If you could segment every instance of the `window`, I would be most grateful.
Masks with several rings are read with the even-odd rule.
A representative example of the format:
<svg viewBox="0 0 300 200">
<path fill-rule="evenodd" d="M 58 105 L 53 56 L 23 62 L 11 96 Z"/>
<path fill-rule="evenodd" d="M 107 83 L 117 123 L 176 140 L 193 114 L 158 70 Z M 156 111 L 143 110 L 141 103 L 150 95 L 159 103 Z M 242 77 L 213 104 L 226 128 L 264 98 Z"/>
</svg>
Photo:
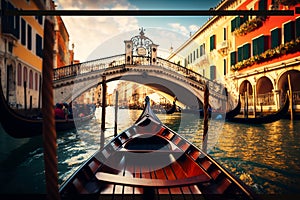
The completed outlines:
<svg viewBox="0 0 300 200">
<path fill-rule="evenodd" d="M 32 70 L 30 70 L 29 75 L 29 89 L 33 89 L 33 74 Z"/>
<path fill-rule="evenodd" d="M 224 75 L 228 74 L 227 73 L 227 60 L 225 58 L 223 61 L 223 65 Z"/>
<path fill-rule="evenodd" d="M 296 38 L 299 38 L 300 36 L 300 17 L 298 17 L 295 21 L 296 36 Z"/>
<path fill-rule="evenodd" d="M 22 17 L 21 22 L 21 44 L 25 46 L 26 44 L 26 23 L 24 19 Z"/>
<path fill-rule="evenodd" d="M 38 90 L 38 75 L 39 74 L 35 73 L 35 90 Z"/>
<path fill-rule="evenodd" d="M 205 44 L 204 42 L 201 46 L 200 44 L 200 57 L 204 55 L 205 55 Z"/>
<path fill-rule="evenodd" d="M 214 50 L 216 47 L 216 36 L 214 35 L 213 34 L 210 38 L 210 51 Z"/>
<path fill-rule="evenodd" d="M 17 73 L 18 71 L 17 78 L 17 85 L 20 86 L 22 85 L 22 68 L 21 64 L 18 64 L 18 66 Z"/>
<path fill-rule="evenodd" d="M 24 67 L 23 70 L 23 79 L 24 83 L 27 82 L 27 67 Z"/>
<path fill-rule="evenodd" d="M 35 16 L 36 21 L 37 20 L 40 25 L 43 25 L 43 16 L 42 16 L 38 15 L 40 16 Z"/>
<path fill-rule="evenodd" d="M 214 66 L 210 66 L 210 78 L 211 80 L 215 80 L 216 78 L 216 66 L 212 65 Z"/>
<path fill-rule="evenodd" d="M 38 34 L 36 34 L 36 55 L 42 58 L 42 37 Z"/>
<path fill-rule="evenodd" d="M 289 22 L 285 24 L 284 24 L 283 28 L 284 26 L 284 43 L 289 42 L 295 39 L 295 36 L 294 23 L 292 20 L 291 22 Z"/>
<path fill-rule="evenodd" d="M 277 28 L 275 30 L 274 28 L 271 32 L 271 48 L 274 48 L 280 45 L 281 43 L 281 29 Z"/>
<path fill-rule="evenodd" d="M 19 38 L 19 24 L 20 16 L 8 15 L 1 15 L 2 32 L 4 33 L 11 34 L 17 38 L 18 40 Z M 11 11 L 13 11 L 17 10 L 8 0 L 8 2 L 3 0 L 2 2 L 1 0 L 1 8 L 4 9 Z"/>
<path fill-rule="evenodd" d="M 258 6 L 258 10 L 267 10 L 267 0 L 260 0 Z"/>
<path fill-rule="evenodd" d="M 244 45 L 243 46 L 243 59 L 245 60 L 249 58 L 250 58 L 250 44 L 248 43 Z"/>
<path fill-rule="evenodd" d="M 232 52 L 230 54 L 230 66 L 232 66 L 236 64 L 236 51 Z"/>
<path fill-rule="evenodd" d="M 194 49 L 193 56 L 193 61 L 195 61 L 196 57 L 196 53 Z"/>
<path fill-rule="evenodd" d="M 240 47 L 236 50 L 238 50 L 238 60 L 237 61 L 239 62 L 243 60 L 243 47 Z"/>
<path fill-rule="evenodd" d="M 227 40 L 227 28 L 225 26 L 223 29 L 223 37 L 224 41 Z"/>
<path fill-rule="evenodd" d="M 235 29 L 239 28 L 245 21 L 243 17 L 238 16 L 232 20 L 231 23 L 231 32 L 235 31 Z"/>
<path fill-rule="evenodd" d="M 253 56 L 258 55 L 259 55 L 265 51 L 265 36 L 263 35 L 257 38 L 252 40 L 253 49 L 252 50 Z"/>
<path fill-rule="evenodd" d="M 200 50 L 196 49 L 196 55 L 198 59 L 199 57 L 199 51 Z"/>
<path fill-rule="evenodd" d="M 27 47 L 30 51 L 32 48 L 32 29 L 30 25 L 28 23 L 27 28 Z"/>
<path fill-rule="evenodd" d="M 187 60 L 187 64 L 191 63 L 190 62 L 189 56 L 188 54 Z"/>
<path fill-rule="evenodd" d="M 248 43 L 238 48 L 238 62 L 239 62 L 246 59 L 250 58 L 250 44 Z"/>
</svg>

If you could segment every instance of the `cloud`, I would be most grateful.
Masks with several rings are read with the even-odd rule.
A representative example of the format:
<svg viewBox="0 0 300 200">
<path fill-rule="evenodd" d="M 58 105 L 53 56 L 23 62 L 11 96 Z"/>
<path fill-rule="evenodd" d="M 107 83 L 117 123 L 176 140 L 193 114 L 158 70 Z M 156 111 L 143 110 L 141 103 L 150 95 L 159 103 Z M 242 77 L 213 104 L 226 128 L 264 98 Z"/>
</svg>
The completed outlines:
<svg viewBox="0 0 300 200">
<path fill-rule="evenodd" d="M 84 62 L 92 51 L 103 42 L 112 37 L 122 32 L 138 28 L 138 21 L 135 17 L 125 16 L 61 16 L 64 22 L 68 32 L 70 36 L 70 46 L 73 42 L 75 46 L 74 51 L 75 59 L 80 60 L 80 62 Z M 96 1 L 92 0 L 81 0 L 77 1 L 69 0 L 56 0 L 57 9 L 61 9 L 66 10 L 71 9 L 75 10 L 94 9 L 112 9 L 110 10 L 116 9 L 120 10 L 133 9 L 138 9 L 134 6 L 133 6 L 125 0 L 118 1 L 114 0 L 111 1 L 105 0 Z"/>
<path fill-rule="evenodd" d="M 194 33 L 195 32 L 199 29 L 199 26 L 197 25 L 190 25 L 189 28 L 190 31 Z"/>
<path fill-rule="evenodd" d="M 190 33 L 190 31 L 184 26 L 179 23 L 170 23 L 168 24 L 173 30 L 178 31 L 182 34 L 188 36 Z"/>
</svg>

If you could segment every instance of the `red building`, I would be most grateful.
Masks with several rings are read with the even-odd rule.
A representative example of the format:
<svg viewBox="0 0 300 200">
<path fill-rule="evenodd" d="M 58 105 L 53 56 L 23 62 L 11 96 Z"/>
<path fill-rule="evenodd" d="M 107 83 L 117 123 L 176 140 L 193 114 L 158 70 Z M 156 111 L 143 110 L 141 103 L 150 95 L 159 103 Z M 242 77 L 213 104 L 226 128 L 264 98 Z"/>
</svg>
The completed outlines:
<svg viewBox="0 0 300 200">
<path fill-rule="evenodd" d="M 300 98 L 300 14 L 295 14 L 292 16 L 237 16 L 231 20 L 231 33 L 235 35 L 234 50 L 230 52 L 230 60 L 231 70 L 235 71 L 231 78 L 235 82 L 240 94 L 244 97 L 248 95 L 249 101 L 249 106 L 254 106 L 250 109 L 255 109 L 255 106 L 263 106 L 264 110 L 277 110 L 282 103 L 285 94 L 291 87 L 293 94 L 293 98 L 294 108 L 299 110 Z M 296 0 L 247 0 L 242 2 L 237 10 L 295 10 L 295 7 L 300 7 L 300 1 Z"/>
</svg>

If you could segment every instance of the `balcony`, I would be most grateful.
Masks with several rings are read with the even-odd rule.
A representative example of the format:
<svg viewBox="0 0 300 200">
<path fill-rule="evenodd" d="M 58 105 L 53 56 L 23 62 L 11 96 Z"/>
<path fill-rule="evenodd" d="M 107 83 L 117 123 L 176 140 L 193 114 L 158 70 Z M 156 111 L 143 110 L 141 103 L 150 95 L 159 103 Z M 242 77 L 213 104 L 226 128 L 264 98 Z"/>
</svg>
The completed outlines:
<svg viewBox="0 0 300 200">
<path fill-rule="evenodd" d="M 226 39 L 225 41 L 221 41 L 223 42 L 217 44 L 217 50 L 222 56 L 226 56 L 228 53 L 228 49 L 229 47 L 228 42 Z"/>
</svg>

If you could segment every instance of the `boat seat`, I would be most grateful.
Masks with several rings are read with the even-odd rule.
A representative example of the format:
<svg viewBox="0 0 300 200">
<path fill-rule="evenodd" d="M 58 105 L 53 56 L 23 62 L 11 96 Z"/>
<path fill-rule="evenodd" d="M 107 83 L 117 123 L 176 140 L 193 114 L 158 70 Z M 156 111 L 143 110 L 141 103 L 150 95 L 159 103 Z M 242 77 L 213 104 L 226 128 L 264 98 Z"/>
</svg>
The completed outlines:
<svg viewBox="0 0 300 200">
<path fill-rule="evenodd" d="M 111 174 L 103 172 L 97 172 L 96 174 L 96 178 L 100 181 L 102 181 L 110 183 L 114 183 L 122 185 L 132 186 L 147 187 L 177 187 L 191 185 L 201 183 L 208 182 L 212 179 L 210 177 L 204 174 L 199 175 L 197 176 L 174 180 L 157 179 L 141 178 L 133 178 L 121 176 L 119 175 Z"/>
</svg>

